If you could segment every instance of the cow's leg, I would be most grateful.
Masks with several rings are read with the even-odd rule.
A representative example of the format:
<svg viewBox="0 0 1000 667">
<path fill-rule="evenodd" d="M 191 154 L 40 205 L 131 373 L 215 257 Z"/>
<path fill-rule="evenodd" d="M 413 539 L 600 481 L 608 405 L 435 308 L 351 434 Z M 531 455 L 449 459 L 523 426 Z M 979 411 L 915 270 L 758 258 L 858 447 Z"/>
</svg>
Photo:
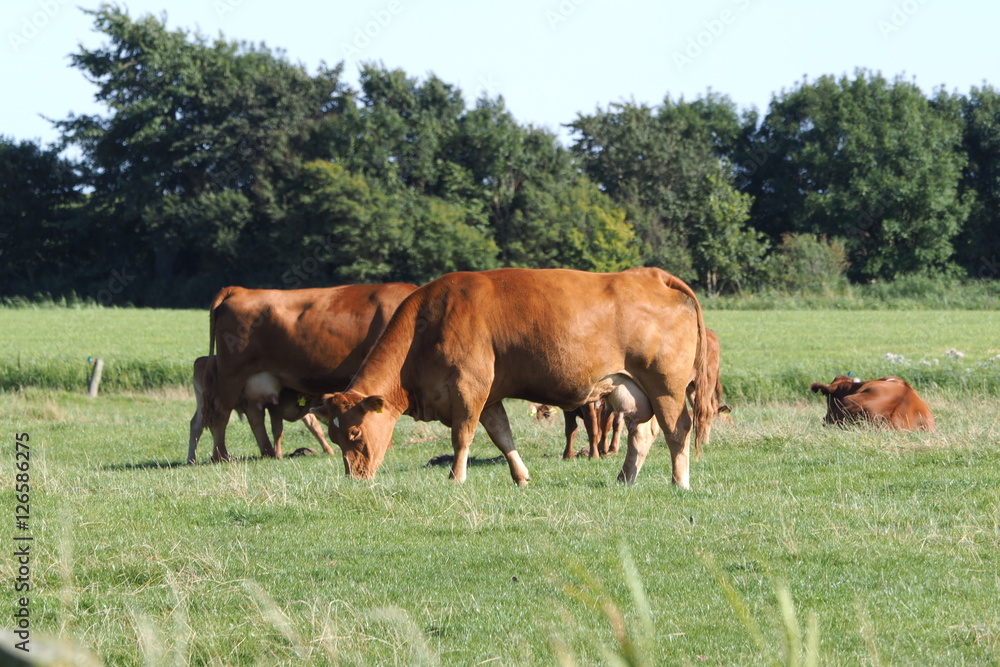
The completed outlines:
<svg viewBox="0 0 1000 667">
<path fill-rule="evenodd" d="M 248 422 L 252 430 L 262 457 L 275 457 L 274 449 L 271 443 L 266 430 L 264 414 L 264 410 L 251 403 L 246 406 L 245 413 Z"/>
<path fill-rule="evenodd" d="M 600 459 L 599 446 L 601 438 L 600 413 L 600 408 L 597 402 L 592 402 L 582 407 L 583 420 L 588 439 L 590 446 L 589 454 L 591 459 Z"/>
<path fill-rule="evenodd" d="M 573 444 L 578 428 L 576 414 L 576 410 L 563 410 L 565 422 L 565 431 L 566 443 L 563 455 L 563 459 L 572 459 L 576 456 L 573 448 Z"/>
<path fill-rule="evenodd" d="M 302 419 L 307 428 L 320 444 L 326 453 L 332 455 L 335 453 L 331 446 L 326 439 L 323 430 L 322 425 L 316 416 L 310 413 L 306 413 Z"/>
<path fill-rule="evenodd" d="M 634 483 L 659 430 L 656 423 L 656 418 L 641 423 L 629 422 L 628 429 L 626 456 L 621 470 L 618 476 L 618 481 L 630 484 Z"/>
<path fill-rule="evenodd" d="M 613 422 L 611 441 L 609 444 L 608 453 L 609 455 L 618 453 L 620 446 L 620 440 L 621 432 L 625 422 L 624 414 L 616 411 L 612 414 Z"/>
<path fill-rule="evenodd" d="M 187 457 L 187 464 L 193 464 L 196 460 L 196 449 L 201 436 L 205 427 L 204 423 L 203 398 L 196 384 L 196 411 L 190 421 L 189 440 L 189 447 Z"/>
<path fill-rule="evenodd" d="M 282 441 L 284 426 L 284 422 L 279 408 L 276 406 L 267 408 L 270 416 L 271 429 L 274 442 L 274 456 L 279 459 L 282 458 Z"/>
<path fill-rule="evenodd" d="M 521 486 L 526 485 L 530 480 L 528 471 L 521 458 L 515 446 L 508 418 L 501 402 L 499 401 L 484 409 L 480 417 L 480 421 L 491 439 L 504 455 L 508 463 L 511 475 L 515 483 Z"/>
<path fill-rule="evenodd" d="M 652 399 L 652 406 L 660 426 L 663 430 L 671 454 L 673 483 L 685 489 L 690 489 L 689 473 L 690 455 L 689 442 L 692 423 L 691 417 L 682 394 L 677 401 L 669 395 L 663 395 L 656 399 Z"/>
<path fill-rule="evenodd" d="M 610 445 L 609 440 L 614 421 L 614 413 L 609 406 L 605 404 L 601 409 L 600 418 L 601 423 L 600 425 L 601 435 L 598 447 L 600 456 L 608 456 L 610 452 Z"/>
<path fill-rule="evenodd" d="M 225 444 L 226 432 L 231 414 L 231 411 L 220 411 L 212 417 L 209 425 L 213 438 L 213 453 L 211 458 L 212 462 L 228 461 L 230 458 Z"/>
<path fill-rule="evenodd" d="M 203 422 L 211 430 L 213 438 L 213 451 L 211 459 L 213 462 L 228 461 L 230 457 L 226 447 L 226 433 L 231 416 L 238 403 L 242 384 L 234 381 L 220 382 L 219 373 L 225 378 L 229 376 L 218 369 L 217 358 L 210 357 L 202 379 Z"/>
<path fill-rule="evenodd" d="M 452 439 L 454 459 L 449 477 L 458 482 L 465 482 L 467 474 L 467 463 L 471 441 L 472 441 L 478 420 L 465 419 L 452 423 Z"/>
</svg>

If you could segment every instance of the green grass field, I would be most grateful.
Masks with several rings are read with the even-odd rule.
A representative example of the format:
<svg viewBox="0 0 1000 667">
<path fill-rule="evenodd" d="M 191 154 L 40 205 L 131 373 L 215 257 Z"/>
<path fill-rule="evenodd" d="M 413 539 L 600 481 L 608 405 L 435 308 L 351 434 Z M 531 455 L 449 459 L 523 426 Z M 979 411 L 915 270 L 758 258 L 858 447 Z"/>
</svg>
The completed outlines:
<svg viewBox="0 0 1000 667">
<path fill-rule="evenodd" d="M 518 490 L 486 437 L 477 435 L 467 484 L 450 483 L 446 469 L 423 464 L 451 448 L 444 427 L 401 420 L 385 463 L 374 483 L 346 479 L 339 456 L 260 461 L 246 424 L 230 425 L 231 464 L 183 466 L 193 402 L 185 385 L 190 359 L 207 351 L 207 319 L 202 312 L 67 310 L 0 310 L 0 348 L 9 374 L 17 357 L 55 371 L 82 364 L 70 392 L 42 372 L 38 386 L 6 385 L 0 417 L 5 443 L 4 479 L 15 479 L 14 434 L 31 435 L 32 644 L 50 643 L 70 653 L 91 652 L 107 665 L 604 664 L 626 657 L 634 664 L 797 664 L 817 657 L 819 664 L 996 664 L 1000 658 L 1000 430 L 997 410 L 1000 315 L 994 312 L 709 311 L 706 320 L 721 336 L 727 399 L 735 408 L 733 424 L 718 424 L 703 459 L 693 465 L 690 492 L 672 487 L 666 446 L 655 446 L 634 487 L 615 483 L 621 459 L 561 461 L 562 423 L 535 423 L 521 401 L 508 402 L 516 439 L 533 478 L 530 487 Z M 913 380 L 936 414 L 938 433 L 908 434 L 822 427 L 823 404 L 805 385 L 850 370 L 864 377 L 894 373 Z M 105 390 L 96 401 L 84 397 L 87 355 L 108 359 Z M 118 362 L 178 369 L 162 378 L 114 383 Z M 8 558 L 0 563 L 6 609 L 15 609 L 15 564 Z M 4 548 L 14 544 L 16 495 L 7 484 Z M 288 425 L 286 451 L 313 443 L 303 427 Z M 206 462 L 211 444 L 206 436 L 198 456 Z M 907 358 L 902 364 L 884 360 L 887 351 Z M 962 360 L 944 355 L 952 347 L 964 352 Z"/>
</svg>

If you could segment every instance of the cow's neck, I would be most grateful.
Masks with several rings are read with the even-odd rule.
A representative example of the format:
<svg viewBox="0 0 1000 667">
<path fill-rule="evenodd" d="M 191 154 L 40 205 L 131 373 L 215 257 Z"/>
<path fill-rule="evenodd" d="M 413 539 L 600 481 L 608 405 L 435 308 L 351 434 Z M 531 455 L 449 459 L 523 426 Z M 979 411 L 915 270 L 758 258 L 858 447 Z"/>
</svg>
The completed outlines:
<svg viewBox="0 0 1000 667">
<path fill-rule="evenodd" d="M 410 408 L 410 394 L 403 386 L 401 380 L 401 372 L 412 343 L 414 334 L 413 317 L 398 311 L 366 358 L 351 384 L 351 389 L 365 395 L 378 395 L 388 401 L 399 414 L 405 414 Z"/>
</svg>

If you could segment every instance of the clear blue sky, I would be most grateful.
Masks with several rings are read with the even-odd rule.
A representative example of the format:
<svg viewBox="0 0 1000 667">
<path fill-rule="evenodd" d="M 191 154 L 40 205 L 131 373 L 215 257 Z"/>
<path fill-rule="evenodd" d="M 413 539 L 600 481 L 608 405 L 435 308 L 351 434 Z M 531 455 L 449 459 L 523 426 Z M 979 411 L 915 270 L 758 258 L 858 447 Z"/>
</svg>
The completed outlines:
<svg viewBox="0 0 1000 667">
<path fill-rule="evenodd" d="M 656 105 L 666 97 L 693 99 L 710 89 L 730 96 L 742 108 L 753 106 L 764 112 L 773 94 L 824 74 L 851 75 L 858 66 L 914 80 L 927 94 L 939 86 L 962 93 L 985 82 L 1000 86 L 1000 50 L 996 49 L 1000 4 L 963 0 L 799 2 L 788 0 L 641 1 L 559 0 L 484 2 L 477 0 L 356 0 L 325 3 L 252 0 L 133 0 L 123 4 L 133 16 L 167 13 L 168 26 L 283 48 L 290 59 L 314 71 L 319 62 L 345 62 L 345 79 L 356 85 L 359 62 L 374 60 L 422 78 L 430 72 L 461 88 L 469 105 L 483 92 L 502 95 L 519 122 L 545 126 L 566 136 L 560 125 L 611 102 L 629 100 Z M 0 15 L 0 64 L 4 93 L 0 108 L 0 134 L 50 143 L 58 136 L 44 117 L 63 119 L 70 113 L 102 112 L 92 99 L 96 88 L 69 64 L 68 55 L 83 45 L 95 46 L 102 41 L 75 0 L 4 0 Z"/>
</svg>

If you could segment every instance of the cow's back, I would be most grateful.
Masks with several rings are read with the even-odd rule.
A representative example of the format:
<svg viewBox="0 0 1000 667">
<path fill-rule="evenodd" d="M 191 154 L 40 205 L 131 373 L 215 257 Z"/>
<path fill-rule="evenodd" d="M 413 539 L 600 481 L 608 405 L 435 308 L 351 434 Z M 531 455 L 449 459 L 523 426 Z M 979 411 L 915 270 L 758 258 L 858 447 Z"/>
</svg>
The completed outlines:
<svg viewBox="0 0 1000 667">
<path fill-rule="evenodd" d="M 689 379 L 698 340 L 698 307 L 696 299 L 673 285 L 674 277 L 658 269 L 635 269 L 615 274 L 601 274 L 559 269 L 548 270 L 500 269 L 492 271 L 449 274 L 425 286 L 405 303 L 397 317 L 407 319 L 413 343 L 399 342 L 410 350 L 403 381 L 426 393 L 446 379 L 434 375 L 456 367 L 492 372 L 494 385 L 490 400 L 504 395 L 572 407 L 585 403 L 594 384 L 609 374 L 642 370 L 674 362 L 683 367 L 684 387 Z"/>
<path fill-rule="evenodd" d="M 863 415 L 871 421 L 887 423 L 894 428 L 902 430 L 923 429 L 933 431 L 935 427 L 933 416 L 928 405 L 905 380 L 893 376 L 860 383 L 857 392 L 844 399 L 844 403 L 856 414 Z"/>
<path fill-rule="evenodd" d="M 412 285 L 394 283 L 382 285 L 359 285 L 297 290 L 257 290 L 226 287 L 225 296 L 212 311 L 212 323 L 219 375 L 240 384 L 257 372 L 269 372 L 279 378 L 282 385 L 306 393 L 340 390 L 347 384 L 402 300 L 416 288 Z"/>
</svg>

